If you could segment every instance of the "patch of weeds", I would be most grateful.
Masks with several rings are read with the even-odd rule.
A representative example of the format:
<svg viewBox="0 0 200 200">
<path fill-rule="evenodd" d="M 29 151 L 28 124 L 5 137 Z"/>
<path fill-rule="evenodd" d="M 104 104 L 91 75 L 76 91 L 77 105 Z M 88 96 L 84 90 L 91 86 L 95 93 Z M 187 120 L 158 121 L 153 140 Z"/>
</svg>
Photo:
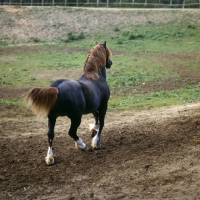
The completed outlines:
<svg viewBox="0 0 200 200">
<path fill-rule="evenodd" d="M 68 36 L 68 40 L 69 40 L 71 41 L 76 40 L 76 36 L 74 35 L 72 34 L 74 33 L 69 33 Z"/>
<path fill-rule="evenodd" d="M 118 45 L 122 45 L 123 43 L 123 41 L 122 40 L 118 40 L 117 43 Z"/>
<path fill-rule="evenodd" d="M 175 37 L 180 37 L 184 36 L 184 33 L 181 31 L 175 30 L 177 31 L 172 32 L 172 36 Z"/>
<path fill-rule="evenodd" d="M 197 28 L 193 25 L 188 25 L 188 28 L 193 29 Z"/>
<path fill-rule="evenodd" d="M 68 34 L 68 38 L 66 39 L 61 40 L 66 43 L 74 41 L 79 40 L 85 39 L 85 36 L 83 32 L 79 33 L 81 34 L 75 35 L 71 32 L 69 33 Z"/>
<path fill-rule="evenodd" d="M 126 37 L 127 36 L 131 33 L 129 31 L 125 31 L 125 33 L 124 31 L 122 35 Z"/>
<path fill-rule="evenodd" d="M 0 46 L 7 46 L 9 44 L 4 41 L 0 41 Z"/>
<path fill-rule="evenodd" d="M 13 85 L 11 82 L 3 80 L 0 79 L 0 85 Z"/>
<path fill-rule="evenodd" d="M 128 39 L 131 40 L 139 39 L 143 39 L 144 37 L 145 36 L 141 34 L 133 35 L 135 34 L 130 34 L 132 35 L 129 35 Z"/>
<path fill-rule="evenodd" d="M 18 99 L 0 99 L 0 105 L 19 105 L 20 104 L 20 100 Z"/>
<path fill-rule="evenodd" d="M 38 43 L 42 42 L 39 38 L 33 37 L 31 37 L 29 41 L 30 42 Z"/>
<path fill-rule="evenodd" d="M 121 30 L 117 27 L 115 27 L 114 31 L 117 32 L 119 32 Z"/>
</svg>

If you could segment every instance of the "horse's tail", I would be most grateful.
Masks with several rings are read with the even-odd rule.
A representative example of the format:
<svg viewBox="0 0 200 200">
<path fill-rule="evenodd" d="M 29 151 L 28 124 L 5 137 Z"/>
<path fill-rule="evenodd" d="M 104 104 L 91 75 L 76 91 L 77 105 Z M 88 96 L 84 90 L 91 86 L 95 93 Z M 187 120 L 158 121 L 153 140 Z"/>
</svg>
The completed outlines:
<svg viewBox="0 0 200 200">
<path fill-rule="evenodd" d="M 49 113 L 51 109 L 55 104 L 57 97 L 58 93 L 58 89 L 54 87 L 48 87 L 44 88 L 34 88 L 30 90 L 26 93 L 23 96 L 26 103 L 31 109 L 35 115 L 39 117 L 45 115 L 46 117 Z"/>
</svg>

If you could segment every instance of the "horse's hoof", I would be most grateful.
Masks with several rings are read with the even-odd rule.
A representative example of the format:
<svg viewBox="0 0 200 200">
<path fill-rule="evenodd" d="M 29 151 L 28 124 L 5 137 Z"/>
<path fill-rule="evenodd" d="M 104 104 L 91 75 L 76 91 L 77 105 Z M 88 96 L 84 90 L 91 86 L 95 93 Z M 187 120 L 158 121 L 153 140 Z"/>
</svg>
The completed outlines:
<svg viewBox="0 0 200 200">
<path fill-rule="evenodd" d="M 101 145 L 99 144 L 94 145 L 96 146 L 92 146 L 93 151 L 94 150 L 98 150 L 101 149 Z"/>
<path fill-rule="evenodd" d="M 75 141 L 75 147 L 80 150 L 83 151 L 86 149 L 86 145 L 84 144 L 85 145 L 80 147 Z"/>
<path fill-rule="evenodd" d="M 45 161 L 47 164 L 48 165 L 53 165 L 54 163 L 54 158 L 51 158 L 47 156 L 46 158 L 45 156 Z"/>
<path fill-rule="evenodd" d="M 82 150 L 84 150 L 86 147 L 85 142 L 84 144 L 81 138 L 79 138 L 75 143 L 76 148 Z"/>
<path fill-rule="evenodd" d="M 86 145 L 84 144 L 85 145 L 80 147 L 75 141 L 75 145 L 77 149 L 82 150 L 82 151 L 86 149 Z"/>
</svg>

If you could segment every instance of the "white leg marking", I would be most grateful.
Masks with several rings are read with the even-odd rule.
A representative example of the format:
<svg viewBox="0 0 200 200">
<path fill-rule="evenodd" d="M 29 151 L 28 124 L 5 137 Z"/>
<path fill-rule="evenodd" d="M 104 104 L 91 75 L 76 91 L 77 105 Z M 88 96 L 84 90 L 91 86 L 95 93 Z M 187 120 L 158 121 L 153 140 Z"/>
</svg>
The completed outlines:
<svg viewBox="0 0 200 200">
<path fill-rule="evenodd" d="M 92 131 L 94 130 L 94 131 L 98 132 L 99 128 L 99 125 L 91 124 L 89 124 L 89 128 L 91 132 Z"/>
<path fill-rule="evenodd" d="M 92 141 L 91 146 L 94 148 L 100 148 L 100 145 L 98 145 L 99 140 L 98 133 L 92 138 Z"/>
<path fill-rule="evenodd" d="M 49 147 L 47 153 L 47 157 L 46 155 L 45 160 L 47 164 L 48 165 L 50 165 L 54 164 L 54 160 L 53 155 L 52 147 Z"/>
<path fill-rule="evenodd" d="M 75 145 L 77 149 L 81 149 L 81 150 L 85 149 L 86 145 L 85 145 L 80 137 L 79 138 L 75 143 Z"/>
</svg>

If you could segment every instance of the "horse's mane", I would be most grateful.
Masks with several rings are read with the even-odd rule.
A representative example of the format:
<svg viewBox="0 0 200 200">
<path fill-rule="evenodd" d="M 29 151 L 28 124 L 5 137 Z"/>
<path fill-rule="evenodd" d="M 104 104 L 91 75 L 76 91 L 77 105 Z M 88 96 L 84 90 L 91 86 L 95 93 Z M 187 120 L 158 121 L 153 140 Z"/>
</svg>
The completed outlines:
<svg viewBox="0 0 200 200">
<path fill-rule="evenodd" d="M 88 53 L 86 60 L 84 63 L 83 70 L 84 70 L 84 74 L 86 78 L 90 78 L 94 80 L 96 80 L 100 77 L 99 76 L 98 74 L 101 68 L 102 67 L 106 65 L 106 57 L 107 55 L 109 59 L 110 58 L 112 54 L 109 48 L 107 46 L 106 48 L 102 45 L 104 44 L 98 44 L 92 48 Z"/>
</svg>

